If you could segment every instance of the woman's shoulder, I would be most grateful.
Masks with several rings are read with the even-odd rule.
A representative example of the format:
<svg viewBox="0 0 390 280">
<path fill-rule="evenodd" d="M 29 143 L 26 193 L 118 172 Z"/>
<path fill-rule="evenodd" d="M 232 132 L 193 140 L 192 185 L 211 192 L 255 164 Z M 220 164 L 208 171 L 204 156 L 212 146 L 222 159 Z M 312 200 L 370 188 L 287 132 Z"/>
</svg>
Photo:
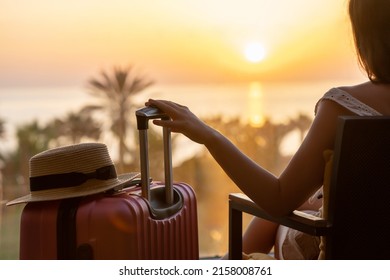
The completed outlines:
<svg viewBox="0 0 390 280">
<path fill-rule="evenodd" d="M 330 100 L 346 109 L 355 114 L 361 116 L 369 116 L 382 115 L 379 111 L 372 106 L 373 102 L 364 102 L 372 99 L 373 95 L 367 98 L 365 93 L 367 89 L 364 90 L 360 87 L 367 87 L 362 85 L 358 85 L 350 87 L 336 87 L 332 88 L 326 92 L 323 96 L 317 103 L 315 107 L 315 112 L 316 114 L 319 105 L 322 101 L 326 100 Z"/>
</svg>

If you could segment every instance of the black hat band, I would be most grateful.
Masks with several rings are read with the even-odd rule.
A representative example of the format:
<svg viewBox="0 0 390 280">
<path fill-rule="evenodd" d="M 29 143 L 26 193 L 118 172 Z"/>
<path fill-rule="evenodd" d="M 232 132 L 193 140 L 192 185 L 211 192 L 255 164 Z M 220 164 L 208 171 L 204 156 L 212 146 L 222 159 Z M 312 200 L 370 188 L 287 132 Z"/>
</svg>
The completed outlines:
<svg viewBox="0 0 390 280">
<path fill-rule="evenodd" d="M 73 187 L 78 186 L 84 183 L 89 179 L 106 180 L 113 179 L 117 178 L 116 170 L 114 165 L 111 165 L 99 168 L 94 171 L 89 173 L 73 172 L 57 174 L 43 175 L 45 176 L 30 177 L 30 191 L 39 191 L 51 189 Z"/>
</svg>

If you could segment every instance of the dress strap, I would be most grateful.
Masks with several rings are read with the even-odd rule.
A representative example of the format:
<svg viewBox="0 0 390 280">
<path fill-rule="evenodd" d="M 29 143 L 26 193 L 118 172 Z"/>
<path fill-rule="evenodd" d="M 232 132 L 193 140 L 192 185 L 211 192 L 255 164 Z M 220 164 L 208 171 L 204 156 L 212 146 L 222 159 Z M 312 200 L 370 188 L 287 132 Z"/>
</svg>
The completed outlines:
<svg viewBox="0 0 390 280">
<path fill-rule="evenodd" d="M 319 104 L 322 100 L 331 100 L 337 103 L 352 112 L 359 116 L 378 116 L 383 115 L 377 111 L 354 97 L 347 92 L 338 88 L 333 88 L 324 94 L 324 95 L 317 103 L 315 107 L 315 114 L 317 113 L 317 109 Z"/>
</svg>

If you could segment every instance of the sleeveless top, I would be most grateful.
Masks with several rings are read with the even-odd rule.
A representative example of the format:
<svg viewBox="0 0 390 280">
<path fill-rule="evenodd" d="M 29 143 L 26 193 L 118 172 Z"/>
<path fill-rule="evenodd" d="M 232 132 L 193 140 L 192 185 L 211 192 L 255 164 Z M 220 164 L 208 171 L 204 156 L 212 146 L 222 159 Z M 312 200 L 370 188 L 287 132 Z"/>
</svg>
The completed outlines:
<svg viewBox="0 0 390 280">
<path fill-rule="evenodd" d="M 320 243 L 320 238 L 306 234 L 284 226 L 279 226 L 276 237 L 275 250 L 275 256 L 281 259 L 317 259 L 320 251 L 319 247 Z M 357 115 L 360 116 L 380 116 L 382 114 L 349 94 L 348 92 L 338 88 L 332 88 L 319 99 L 315 106 L 315 113 L 316 115 L 319 103 L 324 100 L 329 100 L 333 101 Z M 321 216 L 320 211 L 303 211 L 316 216 Z"/>
<path fill-rule="evenodd" d="M 382 115 L 382 114 L 354 97 L 347 92 L 341 89 L 337 88 L 333 88 L 324 94 L 324 95 L 317 103 L 315 107 L 315 112 L 316 114 L 319 103 L 323 100 L 331 100 L 359 116 L 378 116 Z"/>
</svg>

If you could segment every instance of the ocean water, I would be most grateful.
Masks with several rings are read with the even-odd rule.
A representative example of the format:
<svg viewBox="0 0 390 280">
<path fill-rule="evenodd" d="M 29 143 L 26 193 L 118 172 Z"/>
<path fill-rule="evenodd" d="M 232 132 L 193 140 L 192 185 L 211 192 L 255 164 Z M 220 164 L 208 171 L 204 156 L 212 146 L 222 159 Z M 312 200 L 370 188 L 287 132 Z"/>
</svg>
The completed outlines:
<svg viewBox="0 0 390 280">
<path fill-rule="evenodd" d="M 200 117 L 221 116 L 228 118 L 238 117 L 245 122 L 253 122 L 256 126 L 265 115 L 275 122 L 282 122 L 301 113 L 314 117 L 314 107 L 318 99 L 331 87 L 350 84 L 354 81 L 339 80 L 324 81 L 277 83 L 265 83 L 256 81 L 251 83 L 231 84 L 190 84 L 168 85 L 154 85 L 135 97 L 134 102 L 141 108 L 149 98 L 168 99 L 187 106 Z M 78 87 L 23 87 L 0 88 L 0 118 L 5 121 L 6 137 L 1 140 L 0 151 L 4 151 L 15 148 L 15 131 L 17 126 L 36 120 L 43 124 L 55 118 L 64 117 L 68 112 L 76 111 L 87 104 L 96 104 L 98 100 L 89 94 L 86 88 Z"/>
</svg>

